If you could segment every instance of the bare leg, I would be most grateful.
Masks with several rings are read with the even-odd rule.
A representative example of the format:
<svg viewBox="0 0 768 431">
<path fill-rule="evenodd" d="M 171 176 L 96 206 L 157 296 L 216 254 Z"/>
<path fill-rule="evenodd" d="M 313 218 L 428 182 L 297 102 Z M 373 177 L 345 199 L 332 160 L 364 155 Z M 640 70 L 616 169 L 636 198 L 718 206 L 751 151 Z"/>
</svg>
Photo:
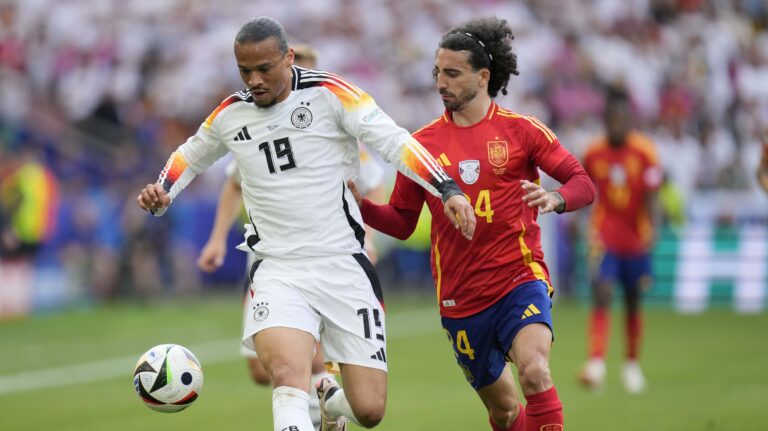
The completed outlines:
<svg viewBox="0 0 768 431">
<path fill-rule="evenodd" d="M 312 431 L 314 428 L 308 412 L 311 365 L 314 352 L 315 341 L 312 335 L 304 331 L 296 329 L 283 327 L 266 328 L 254 335 L 253 339 L 256 350 L 260 360 L 271 380 L 273 388 L 273 408 L 274 430 L 279 431 L 287 429 L 299 431 Z"/>
<path fill-rule="evenodd" d="M 387 373 L 382 370 L 367 367 L 345 364 L 341 364 L 341 372 L 344 383 L 344 389 L 336 391 L 325 400 L 325 410 L 333 417 L 343 416 L 365 428 L 372 428 L 379 424 L 383 418 L 386 406 L 387 386 Z"/>
<path fill-rule="evenodd" d="M 510 428 L 517 418 L 520 412 L 520 403 L 514 378 L 508 366 L 507 366 L 500 377 L 493 384 L 480 388 L 477 392 L 487 409 L 490 417 L 497 427 L 506 430 Z"/>
</svg>

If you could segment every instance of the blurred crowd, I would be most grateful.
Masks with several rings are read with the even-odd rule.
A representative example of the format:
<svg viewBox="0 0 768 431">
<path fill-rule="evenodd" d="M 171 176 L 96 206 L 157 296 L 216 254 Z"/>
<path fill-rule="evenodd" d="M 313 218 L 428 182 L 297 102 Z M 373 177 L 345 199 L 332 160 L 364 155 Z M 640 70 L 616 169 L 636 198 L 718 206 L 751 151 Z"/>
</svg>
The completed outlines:
<svg viewBox="0 0 768 431">
<path fill-rule="evenodd" d="M 554 129 L 563 144 L 580 158 L 587 145 L 602 132 L 605 87 L 623 85 L 631 95 L 637 127 L 655 140 L 670 188 L 666 205 L 670 222 L 683 223 L 698 192 L 725 191 L 753 196 L 757 190 L 754 173 L 763 141 L 768 143 L 768 4 L 763 0 L 390 0 L 197 1 L 193 0 L 0 0 L 0 166 L 40 166 L 56 196 L 38 236 L 28 242 L 46 243 L 41 258 L 60 264 L 96 298 L 110 300 L 123 290 L 151 294 L 170 284 L 194 291 L 201 281 L 193 269 L 194 255 L 206 236 L 224 168 L 215 168 L 198 178 L 165 218 L 151 220 L 133 204 L 139 188 L 155 179 L 170 152 L 187 138 L 220 100 L 241 88 L 231 46 L 237 30 L 248 18 L 269 14 L 284 24 L 292 42 L 310 43 L 319 53 L 319 67 L 342 75 L 372 94 L 382 108 L 403 126 L 413 131 L 443 112 L 431 76 L 435 49 L 442 34 L 454 25 L 477 15 L 495 15 L 507 19 L 516 31 L 514 44 L 521 76 L 510 79 L 509 94 L 497 100 L 513 111 L 536 116 Z M 15 169 L 0 169 L 0 229 L 14 233 L 13 211 L 11 186 Z"/>
</svg>

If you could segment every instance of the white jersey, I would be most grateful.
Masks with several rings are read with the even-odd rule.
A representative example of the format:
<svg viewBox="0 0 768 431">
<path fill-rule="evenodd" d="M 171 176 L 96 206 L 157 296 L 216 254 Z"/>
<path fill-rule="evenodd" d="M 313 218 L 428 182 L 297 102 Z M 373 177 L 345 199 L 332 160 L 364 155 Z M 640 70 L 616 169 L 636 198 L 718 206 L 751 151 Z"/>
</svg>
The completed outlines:
<svg viewBox="0 0 768 431">
<path fill-rule="evenodd" d="M 359 163 L 358 139 L 363 141 L 400 171 L 423 186 L 433 194 L 445 198 L 462 192 L 422 146 L 380 109 L 369 95 L 333 74 L 293 67 L 292 90 L 285 100 L 268 108 L 256 107 L 249 92 L 239 92 L 225 99 L 208 117 L 195 134 L 174 152 L 160 175 L 160 180 L 172 201 L 194 177 L 230 151 L 239 167 L 244 204 L 254 233 L 248 240 L 248 245 L 260 258 L 269 257 L 297 258 L 359 253 L 362 249 L 364 233 L 362 218 L 352 195 L 346 187 L 346 181 Z"/>
<path fill-rule="evenodd" d="M 361 195 L 365 196 L 383 184 L 384 178 L 384 170 L 378 161 L 371 156 L 363 144 L 359 144 L 359 156 L 360 162 L 359 166 L 349 166 L 349 173 L 344 176 L 354 181 Z M 226 165 L 225 170 L 227 177 L 240 186 L 242 179 L 236 160 L 232 160 Z"/>
</svg>

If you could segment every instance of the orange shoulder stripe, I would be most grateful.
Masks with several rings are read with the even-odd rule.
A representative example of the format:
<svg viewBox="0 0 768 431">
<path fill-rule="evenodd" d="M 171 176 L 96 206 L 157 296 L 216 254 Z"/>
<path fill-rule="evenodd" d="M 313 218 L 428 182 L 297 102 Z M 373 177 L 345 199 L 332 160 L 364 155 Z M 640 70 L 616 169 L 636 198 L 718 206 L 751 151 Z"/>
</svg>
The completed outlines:
<svg viewBox="0 0 768 431">
<path fill-rule="evenodd" d="M 432 121 L 419 129 L 412 133 L 412 135 L 415 135 L 426 129 L 435 124 L 443 119 L 443 117 L 442 116 Z"/>
<path fill-rule="evenodd" d="M 546 126 L 534 117 L 530 116 L 520 115 L 502 108 L 499 108 L 498 115 L 509 118 L 520 118 L 525 120 L 542 132 L 550 143 L 555 141 L 556 137 L 555 134 Z"/>
<path fill-rule="evenodd" d="M 222 102 L 219 105 L 206 119 L 203 124 L 206 129 L 209 128 L 214 120 L 222 110 L 233 103 L 242 99 L 235 95 L 231 95 L 226 99 Z"/>
</svg>

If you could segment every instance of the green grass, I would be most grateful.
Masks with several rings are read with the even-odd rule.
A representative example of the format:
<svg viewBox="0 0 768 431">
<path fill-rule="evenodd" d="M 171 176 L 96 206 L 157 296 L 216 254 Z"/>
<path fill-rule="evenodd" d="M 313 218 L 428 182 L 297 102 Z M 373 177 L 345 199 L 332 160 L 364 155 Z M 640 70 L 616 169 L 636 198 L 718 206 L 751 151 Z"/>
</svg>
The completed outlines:
<svg viewBox="0 0 768 431">
<path fill-rule="evenodd" d="M 159 304 L 151 307 L 128 305 L 34 317 L 20 321 L 0 323 L 0 430 L 132 430 L 143 429 L 182 430 L 240 429 L 271 430 L 271 391 L 249 383 L 244 362 L 237 354 L 235 340 L 240 330 L 240 299 L 233 297 Z M 643 361 L 650 389 L 640 396 L 626 396 L 619 383 L 619 368 L 623 346 L 620 313 L 615 313 L 609 360 L 609 381 L 599 394 L 583 391 L 574 379 L 584 359 L 586 306 L 562 303 L 555 308 L 556 341 L 551 360 L 553 375 L 565 407 L 566 430 L 763 430 L 768 422 L 768 372 L 766 368 L 768 315 L 741 316 L 722 310 L 686 317 L 661 309 L 648 310 Z M 433 299 L 390 297 L 388 303 L 388 321 L 390 381 L 387 417 L 377 429 L 384 431 L 463 430 L 489 430 L 484 409 L 455 364 L 450 346 L 441 332 Z M 205 384 L 201 397 L 192 407 L 178 414 L 158 414 L 143 406 L 133 390 L 131 370 L 140 353 L 153 345 L 167 342 L 180 343 L 195 350 L 204 366 Z M 83 383 L 3 394 L 4 377 L 24 372 L 115 359 L 118 377 Z M 217 349 L 208 343 L 222 340 Z"/>
</svg>

